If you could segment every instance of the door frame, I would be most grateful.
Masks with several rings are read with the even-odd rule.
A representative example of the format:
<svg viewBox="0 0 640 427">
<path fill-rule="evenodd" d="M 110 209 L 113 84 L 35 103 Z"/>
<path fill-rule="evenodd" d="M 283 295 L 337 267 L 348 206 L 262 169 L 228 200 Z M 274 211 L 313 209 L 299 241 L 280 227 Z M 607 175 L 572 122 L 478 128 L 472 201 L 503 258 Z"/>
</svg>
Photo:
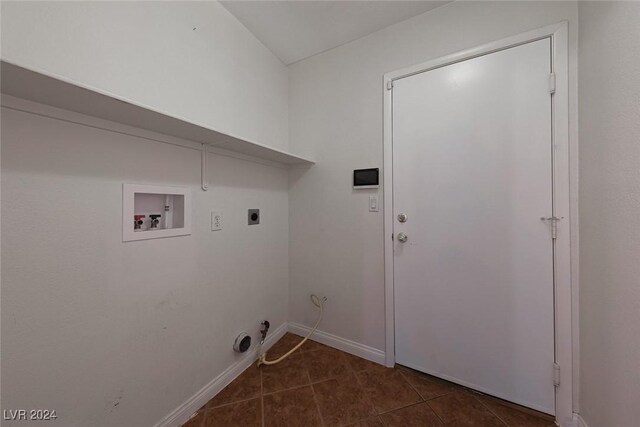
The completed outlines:
<svg viewBox="0 0 640 427">
<path fill-rule="evenodd" d="M 394 81 L 420 73 L 546 38 L 551 38 L 552 70 L 555 75 L 555 91 L 552 96 L 552 130 L 554 186 L 553 193 L 554 215 L 562 218 L 558 225 L 558 233 L 554 248 L 554 305 L 555 361 L 560 367 L 559 379 L 560 383 L 555 392 L 556 419 L 561 426 L 573 425 L 573 393 L 577 380 L 572 367 L 577 358 L 577 331 L 572 333 L 573 322 L 577 317 L 577 259 L 578 255 L 577 238 L 577 171 L 569 166 L 577 164 L 577 145 L 570 142 L 569 107 L 569 49 L 568 22 L 562 22 L 547 26 L 405 68 L 384 74 L 383 84 L 384 102 L 383 170 L 384 220 L 385 318 L 385 363 L 391 368 L 395 363 L 394 286 L 394 244 L 392 237 L 394 223 L 393 212 L 393 180 L 392 87 Z M 550 362 L 550 381 L 552 381 L 552 366 Z"/>
</svg>

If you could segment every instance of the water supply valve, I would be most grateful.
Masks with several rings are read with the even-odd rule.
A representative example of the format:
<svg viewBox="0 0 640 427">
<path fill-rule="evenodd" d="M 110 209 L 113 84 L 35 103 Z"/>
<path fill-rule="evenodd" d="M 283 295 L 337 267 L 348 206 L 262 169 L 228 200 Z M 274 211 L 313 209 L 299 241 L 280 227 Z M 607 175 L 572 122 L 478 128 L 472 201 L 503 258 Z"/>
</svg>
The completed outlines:
<svg viewBox="0 0 640 427">
<path fill-rule="evenodd" d="M 144 222 L 145 215 L 134 215 L 134 231 L 141 231 L 143 226 Z"/>
<path fill-rule="evenodd" d="M 159 218 L 162 216 L 159 214 L 153 214 L 148 216 L 151 218 L 150 224 L 150 228 L 155 229 L 153 228 L 158 228 L 159 220 Z"/>
<path fill-rule="evenodd" d="M 260 330 L 261 334 L 261 339 L 260 344 L 262 345 L 264 342 L 270 326 L 270 322 L 267 320 L 265 320 L 261 322 L 261 326 Z"/>
</svg>

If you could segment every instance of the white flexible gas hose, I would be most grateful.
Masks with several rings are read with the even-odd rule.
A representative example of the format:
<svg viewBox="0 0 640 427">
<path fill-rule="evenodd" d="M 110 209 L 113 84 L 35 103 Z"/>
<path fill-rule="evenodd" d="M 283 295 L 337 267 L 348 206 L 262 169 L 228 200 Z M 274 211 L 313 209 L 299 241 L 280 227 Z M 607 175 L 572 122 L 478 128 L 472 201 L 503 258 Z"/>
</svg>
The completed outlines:
<svg viewBox="0 0 640 427">
<path fill-rule="evenodd" d="M 312 330 L 308 334 L 307 336 L 289 351 L 282 356 L 277 359 L 270 361 L 266 360 L 266 352 L 262 354 L 259 358 L 258 362 L 258 366 L 263 365 L 273 365 L 278 363 L 284 360 L 302 346 L 308 339 L 317 329 L 322 319 L 323 315 L 324 304 L 327 299 L 326 297 L 320 298 L 316 294 L 311 294 L 310 298 L 312 303 L 319 308 L 319 312 L 317 320 Z"/>
</svg>

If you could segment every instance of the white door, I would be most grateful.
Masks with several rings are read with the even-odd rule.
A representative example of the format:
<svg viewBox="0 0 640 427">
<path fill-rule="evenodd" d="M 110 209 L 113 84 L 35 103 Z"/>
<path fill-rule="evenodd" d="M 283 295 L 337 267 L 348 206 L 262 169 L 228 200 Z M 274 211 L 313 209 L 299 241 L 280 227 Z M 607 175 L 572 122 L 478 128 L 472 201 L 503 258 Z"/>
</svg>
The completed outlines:
<svg viewBox="0 0 640 427">
<path fill-rule="evenodd" d="M 555 413 L 553 380 L 554 340 L 553 244 L 549 223 L 540 218 L 552 216 L 553 206 L 550 73 L 551 67 L 551 39 L 544 39 L 396 80 L 392 92 L 393 142 L 394 271 L 396 362 L 550 414 Z M 398 214 L 407 214 L 406 222 L 398 221 Z M 407 241 L 401 243 L 399 233 L 406 233 Z"/>
</svg>

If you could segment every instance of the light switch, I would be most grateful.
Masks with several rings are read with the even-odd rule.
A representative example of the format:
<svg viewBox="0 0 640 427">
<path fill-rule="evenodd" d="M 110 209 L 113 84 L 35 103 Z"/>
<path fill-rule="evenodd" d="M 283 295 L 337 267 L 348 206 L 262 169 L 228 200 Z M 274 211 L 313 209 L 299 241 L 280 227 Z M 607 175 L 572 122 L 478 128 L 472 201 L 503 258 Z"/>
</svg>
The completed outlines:
<svg viewBox="0 0 640 427">
<path fill-rule="evenodd" d="M 378 197 L 377 195 L 372 195 L 370 196 L 369 197 L 369 211 L 372 212 L 379 212 Z"/>
</svg>

